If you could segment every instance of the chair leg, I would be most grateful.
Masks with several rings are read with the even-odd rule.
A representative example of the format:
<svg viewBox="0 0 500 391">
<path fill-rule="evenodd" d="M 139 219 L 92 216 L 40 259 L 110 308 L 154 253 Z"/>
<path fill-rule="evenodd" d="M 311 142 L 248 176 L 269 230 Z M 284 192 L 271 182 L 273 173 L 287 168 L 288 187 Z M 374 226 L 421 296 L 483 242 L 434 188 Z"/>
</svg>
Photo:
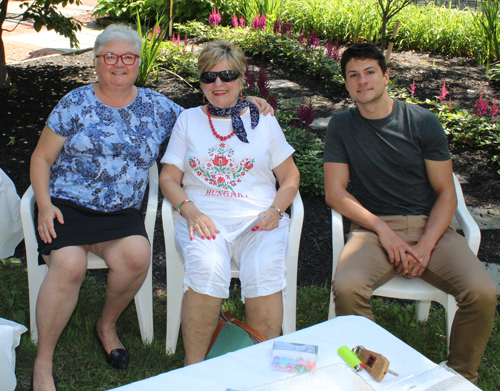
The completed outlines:
<svg viewBox="0 0 500 391">
<path fill-rule="evenodd" d="M 172 260 L 167 259 L 167 320 L 166 343 L 166 348 L 167 354 L 175 354 L 181 321 L 181 312 L 183 293 L 183 288 L 184 268 L 182 262 L 177 257 Z"/>
<path fill-rule="evenodd" d="M 329 307 L 328 320 L 332 319 L 336 317 L 335 304 L 334 300 L 333 299 L 333 295 L 330 291 L 330 303 Z"/>
<path fill-rule="evenodd" d="M 153 308 L 152 275 L 152 264 L 149 269 L 143 284 L 135 296 L 135 303 L 141 334 L 143 342 L 147 344 L 151 343 L 154 337 L 153 320 Z"/>
<path fill-rule="evenodd" d="M 48 267 L 45 265 L 41 266 L 36 266 L 28 272 L 29 294 L 30 316 L 30 334 L 32 342 L 36 344 L 38 341 L 38 333 L 36 321 L 36 304 L 41 285 L 48 271 Z"/>
<path fill-rule="evenodd" d="M 447 296 L 447 306 L 445 306 L 446 327 L 447 337 L 447 352 L 449 353 L 451 331 L 454 320 L 455 315 L 458 309 L 458 306 L 454 296 L 449 294 Z"/>
<path fill-rule="evenodd" d="M 417 301 L 416 302 L 416 317 L 418 321 L 422 321 L 427 320 L 429 313 L 431 304 L 431 300 L 419 300 Z"/>
<path fill-rule="evenodd" d="M 283 334 L 288 334 L 296 330 L 296 286 L 290 286 L 286 288 L 286 298 L 284 293 L 283 296 L 283 319 L 282 328 Z"/>
</svg>

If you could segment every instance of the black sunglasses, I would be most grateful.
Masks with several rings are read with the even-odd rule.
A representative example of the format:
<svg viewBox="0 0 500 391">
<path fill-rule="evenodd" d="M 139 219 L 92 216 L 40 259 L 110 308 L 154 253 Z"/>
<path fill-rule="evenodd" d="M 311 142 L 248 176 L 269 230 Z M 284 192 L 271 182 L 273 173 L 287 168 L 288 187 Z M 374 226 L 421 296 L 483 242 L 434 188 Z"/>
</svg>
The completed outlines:
<svg viewBox="0 0 500 391">
<path fill-rule="evenodd" d="M 236 71 L 232 70 L 224 70 L 219 72 L 214 72 L 210 71 L 208 72 L 204 72 L 200 74 L 200 81 L 203 83 L 208 84 L 216 82 L 217 76 L 224 82 L 231 82 L 237 80 L 240 75 L 240 73 Z"/>
</svg>

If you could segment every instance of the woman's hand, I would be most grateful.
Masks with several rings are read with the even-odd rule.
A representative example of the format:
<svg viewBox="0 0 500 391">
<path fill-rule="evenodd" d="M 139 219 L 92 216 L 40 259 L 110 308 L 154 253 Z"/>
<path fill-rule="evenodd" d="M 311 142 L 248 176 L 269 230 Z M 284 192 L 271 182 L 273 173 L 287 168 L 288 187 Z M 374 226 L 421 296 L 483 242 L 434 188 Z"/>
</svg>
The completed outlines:
<svg viewBox="0 0 500 391">
<path fill-rule="evenodd" d="M 266 214 L 263 220 L 260 221 L 257 226 L 252 229 L 252 231 L 262 230 L 267 231 L 273 230 L 279 226 L 280 214 L 275 208 L 269 208 L 266 212 L 262 212 L 258 215 Z"/>
<path fill-rule="evenodd" d="M 194 234 L 197 233 L 201 239 L 206 239 L 210 240 L 216 238 L 216 234 L 221 233 L 216 227 L 211 218 L 199 211 L 193 203 L 186 203 L 182 208 L 182 216 L 186 219 L 188 226 L 190 238 L 192 240 L 194 240 Z"/>
<path fill-rule="evenodd" d="M 64 224 L 64 221 L 62 213 L 60 209 L 51 204 L 50 206 L 39 210 L 38 217 L 38 225 L 37 229 L 41 239 L 45 243 L 51 243 L 53 238 L 56 239 L 57 235 L 54 228 L 54 220 L 56 217 L 60 224 Z"/>
<path fill-rule="evenodd" d="M 245 101 L 252 103 L 256 105 L 258 109 L 260 114 L 266 115 L 270 112 L 273 117 L 274 115 L 274 110 L 272 106 L 264 99 L 258 97 L 252 96 L 247 96 Z"/>
</svg>

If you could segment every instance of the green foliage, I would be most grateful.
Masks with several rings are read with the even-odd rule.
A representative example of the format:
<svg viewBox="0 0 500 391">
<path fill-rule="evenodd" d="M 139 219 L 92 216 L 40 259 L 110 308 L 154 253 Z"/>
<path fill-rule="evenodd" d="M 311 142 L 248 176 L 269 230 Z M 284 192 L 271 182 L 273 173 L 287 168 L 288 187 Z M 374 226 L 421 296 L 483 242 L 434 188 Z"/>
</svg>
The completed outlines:
<svg viewBox="0 0 500 391">
<path fill-rule="evenodd" d="M 216 2 L 208 0 L 177 0 L 174 2 L 173 13 L 173 20 L 177 23 L 184 23 L 190 21 L 207 22 L 210 13 L 212 9 L 216 6 Z"/>
<path fill-rule="evenodd" d="M 273 24 L 275 20 L 279 19 L 282 10 L 283 0 L 248 0 L 240 2 L 238 11 L 243 15 L 246 21 L 247 25 L 251 25 L 251 23 L 258 13 L 261 17 L 264 13 L 267 19 L 267 23 L 266 30 L 273 29 Z"/>
<path fill-rule="evenodd" d="M 499 24 L 500 0 L 486 0 L 481 3 L 482 12 L 478 13 L 472 13 L 475 26 L 477 31 L 483 32 L 478 37 L 481 43 L 477 43 L 484 48 L 481 53 L 480 62 L 486 61 L 487 74 L 488 72 L 490 59 L 500 60 L 500 48 L 499 43 L 500 33 L 498 25 Z"/>
<path fill-rule="evenodd" d="M 387 26 L 388 36 L 393 32 L 396 18 L 402 22 L 395 45 L 397 49 L 414 50 L 426 50 L 441 54 L 449 54 L 461 56 L 474 56 L 479 60 L 483 54 L 484 49 L 477 41 L 477 37 L 482 37 L 483 33 L 474 26 L 472 11 L 449 9 L 437 6 L 431 1 L 424 7 L 418 7 L 412 4 L 401 10 L 397 17 L 390 20 Z M 313 0 L 306 2 L 302 0 L 289 0 L 283 3 L 282 18 L 294 22 L 294 31 L 315 31 L 321 39 L 331 38 L 335 41 L 346 42 L 366 41 L 378 44 L 381 38 L 380 32 L 382 25 L 382 19 L 378 11 L 379 7 L 376 0 L 352 0 L 348 2 L 340 0 Z"/>
<path fill-rule="evenodd" d="M 136 21 L 137 14 L 140 14 L 146 20 L 153 20 L 159 16 L 157 15 L 167 15 L 164 23 L 168 23 L 169 8 L 171 4 L 162 0 L 100 0 L 94 10 L 93 16 L 98 17 L 103 17 L 108 16 L 112 19 L 119 20 L 132 23 Z"/>
<path fill-rule="evenodd" d="M 257 55 L 261 56 L 272 64 L 279 66 L 284 66 L 288 69 L 300 71 L 308 75 L 319 77 L 328 83 L 334 82 L 342 83 L 343 79 L 341 75 L 339 63 L 324 55 L 324 49 L 320 47 L 308 47 L 298 41 L 298 35 L 292 38 L 268 31 L 234 28 L 219 27 L 215 30 L 208 28 L 204 25 L 197 23 L 190 23 L 181 27 L 176 25 L 176 29 L 182 34 L 186 33 L 191 36 L 196 36 L 199 41 L 203 42 L 219 38 L 228 40 L 239 46 L 248 54 L 253 56 Z"/>
<path fill-rule="evenodd" d="M 175 45 L 173 42 L 169 41 L 162 44 L 160 55 L 158 59 L 158 63 L 161 68 L 183 79 L 186 79 L 191 82 L 197 82 L 199 78 L 197 68 L 197 57 L 186 49 L 185 45 Z"/>
<path fill-rule="evenodd" d="M 167 18 L 166 16 L 156 17 L 156 23 L 152 29 L 145 29 L 143 34 L 142 25 L 145 21 L 141 21 L 139 14 L 137 12 L 136 17 L 137 26 L 139 35 L 142 37 L 141 58 L 141 63 L 137 80 L 136 81 L 136 85 L 141 86 L 146 84 L 151 79 L 153 67 L 156 69 L 157 79 L 158 81 L 158 69 L 156 64 L 162 42 L 168 33 L 168 29 L 166 25 Z"/>
<path fill-rule="evenodd" d="M 57 345 L 54 358 L 54 372 L 59 380 L 59 388 L 84 391 L 108 390 L 163 373 L 183 366 L 184 351 L 181 334 L 175 355 L 167 355 L 165 351 L 166 295 L 161 287 L 155 286 L 153 299 L 155 339 L 149 346 L 142 343 L 134 304 L 130 305 L 123 313 L 118 323 L 119 336 L 133 355 L 133 359 L 126 372 L 118 371 L 105 363 L 101 348 L 94 339 L 92 329 L 99 316 L 104 302 L 106 273 L 102 271 L 89 271 L 82 285 L 78 304 Z M 428 321 L 416 322 L 416 326 L 407 326 L 413 322 L 413 305 L 400 307 L 398 301 L 376 298 L 370 301 L 377 323 L 436 363 L 444 361 L 446 353 L 446 342 L 442 337 L 445 332 L 444 312 L 440 306 L 433 304 Z M 18 292 L 8 312 L 6 300 L 0 300 L 0 315 L 11 319 L 11 314 L 21 310 L 27 315 L 24 325 L 28 326 L 29 303 L 26 265 L 13 258 L 0 262 L 0 298 L 13 298 L 12 291 Z M 297 329 L 302 329 L 327 320 L 330 295 L 329 284 L 321 286 L 303 286 L 297 288 Z M 496 391 L 500 389 L 498 370 L 500 366 L 500 316 L 496 313 L 494 327 L 479 369 L 479 387 L 486 391 Z M 19 391 L 29 389 L 36 349 L 27 332 L 22 335 L 20 346 L 16 350 L 16 373 Z M 240 319 L 244 319 L 244 306 L 240 299 L 240 291 L 237 285 L 230 293 L 230 298 L 224 302 L 224 308 Z M 406 312 L 410 323 L 406 322 Z M 401 322 L 399 314 L 404 318 Z"/>
<path fill-rule="evenodd" d="M 65 17 L 56 7 L 61 4 L 64 8 L 68 4 L 82 5 L 81 0 L 36 0 L 31 3 L 25 2 L 21 4 L 21 8 L 27 7 L 26 8 L 22 15 L 22 21 L 32 19 L 34 22 L 34 28 L 38 33 L 44 25 L 49 30 L 55 29 L 53 30 L 69 39 L 70 39 L 70 46 L 78 48 L 78 40 L 76 36 L 76 32 L 81 31 L 82 23 L 75 19 Z"/>
<path fill-rule="evenodd" d="M 23 325 L 27 324 L 27 319 L 29 312 L 27 294 L 22 285 L 17 284 L 13 279 L 23 267 L 20 259 L 12 257 L 6 259 L 2 259 L 0 265 L 0 273 L 2 276 L 2 284 L 0 284 L 0 297 L 3 297 L 0 301 L 0 311 L 1 317 L 12 320 Z"/>
<path fill-rule="evenodd" d="M 329 302 L 330 291 L 329 286 L 326 282 L 322 287 L 310 286 L 303 286 L 298 288 L 297 297 L 297 317 L 296 319 L 297 329 L 309 327 L 324 321 L 328 318 Z"/>
<path fill-rule="evenodd" d="M 493 120 L 488 116 L 481 116 L 475 115 L 467 109 L 462 109 L 453 104 L 440 102 L 439 100 L 433 101 L 427 99 L 424 101 L 419 100 L 414 94 L 413 96 L 405 89 L 395 88 L 392 82 L 389 91 L 390 96 L 411 103 L 425 106 L 436 114 L 451 142 L 464 146 L 468 148 L 486 152 L 490 154 L 492 163 L 497 167 L 500 167 L 500 125 L 497 119 Z"/>
<path fill-rule="evenodd" d="M 295 162 L 301 174 L 300 183 L 300 190 L 301 194 L 309 194 L 315 196 L 324 195 L 324 185 L 323 160 L 324 142 L 320 139 L 312 132 L 308 130 L 299 128 L 293 128 L 281 124 L 287 140 L 296 151 L 294 155 Z"/>
</svg>

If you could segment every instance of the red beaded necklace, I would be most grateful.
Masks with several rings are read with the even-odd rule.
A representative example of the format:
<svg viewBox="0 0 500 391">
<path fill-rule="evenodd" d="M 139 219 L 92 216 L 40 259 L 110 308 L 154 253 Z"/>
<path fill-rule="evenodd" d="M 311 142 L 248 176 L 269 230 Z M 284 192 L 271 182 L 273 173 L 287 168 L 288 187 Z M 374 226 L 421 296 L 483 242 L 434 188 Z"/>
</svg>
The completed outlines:
<svg viewBox="0 0 500 391">
<path fill-rule="evenodd" d="M 216 131 L 212 122 L 210 112 L 207 105 L 207 113 L 210 126 L 214 136 L 222 141 L 224 141 L 230 138 L 234 135 L 234 131 L 230 134 L 227 136 L 220 136 Z"/>
</svg>

